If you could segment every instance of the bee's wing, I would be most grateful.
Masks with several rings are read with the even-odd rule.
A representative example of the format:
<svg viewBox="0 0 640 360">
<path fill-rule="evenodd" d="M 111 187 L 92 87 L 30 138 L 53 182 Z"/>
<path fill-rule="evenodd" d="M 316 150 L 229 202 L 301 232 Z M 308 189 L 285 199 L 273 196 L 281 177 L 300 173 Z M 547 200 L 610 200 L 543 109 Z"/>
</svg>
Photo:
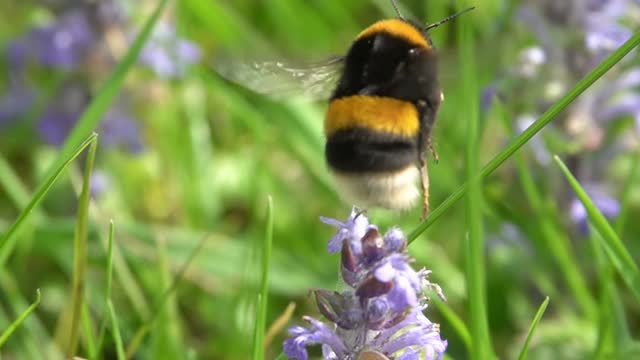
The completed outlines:
<svg viewBox="0 0 640 360">
<path fill-rule="evenodd" d="M 321 62 L 296 66 L 277 61 L 257 63 L 220 62 L 214 66 L 219 75 L 226 79 L 236 83 L 258 93 L 277 99 L 283 99 L 295 97 L 300 97 L 311 100 L 327 99 L 337 83 L 343 67 L 344 56 L 337 56 Z"/>
</svg>

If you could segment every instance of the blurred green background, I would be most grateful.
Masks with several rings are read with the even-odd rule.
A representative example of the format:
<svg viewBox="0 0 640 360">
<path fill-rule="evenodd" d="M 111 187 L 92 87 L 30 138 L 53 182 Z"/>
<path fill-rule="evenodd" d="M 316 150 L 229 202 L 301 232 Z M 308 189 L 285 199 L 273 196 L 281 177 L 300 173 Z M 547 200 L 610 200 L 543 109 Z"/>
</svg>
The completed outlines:
<svg viewBox="0 0 640 360">
<path fill-rule="evenodd" d="M 324 162 L 322 124 L 326 101 L 301 98 L 281 99 L 259 93 L 217 74 L 217 65 L 240 68 L 253 62 L 276 61 L 304 65 L 345 53 L 355 35 L 376 20 L 396 16 L 388 0 L 234 0 L 170 0 L 96 130 L 99 135 L 96 160 L 91 177 L 85 299 L 86 306 L 77 356 L 89 357 L 88 334 L 97 333 L 104 307 L 108 227 L 111 220 L 115 223 L 114 274 L 111 297 L 125 348 L 135 348 L 133 359 L 247 359 L 251 353 L 255 296 L 260 280 L 259 254 L 264 234 L 267 196 L 273 196 L 275 221 L 267 325 L 274 324 L 292 301 L 297 305 L 292 317 L 267 345 L 267 358 L 278 356 L 287 326 L 299 322 L 301 314 L 318 314 L 306 291 L 311 288 L 336 288 L 339 258 L 324 249 L 334 230 L 320 222 L 319 216 L 346 219 L 352 205 L 341 200 Z M 529 348 L 529 359 L 631 358 L 637 351 L 638 303 L 610 269 L 583 210 L 550 155 L 560 154 L 602 212 L 610 218 L 632 255 L 638 256 L 640 193 L 637 173 L 640 106 L 638 55 L 632 53 L 482 184 L 482 230 L 485 246 L 487 310 L 492 346 L 500 359 L 516 358 L 534 315 L 546 295 L 552 299 Z M 479 114 L 480 164 L 485 163 L 637 29 L 640 11 L 638 1 L 524 1 L 492 0 L 456 2 L 441 0 L 401 0 L 403 15 L 425 23 L 439 20 L 468 4 L 478 9 L 430 32 L 440 55 L 440 74 L 445 97 L 433 136 L 440 161 L 429 165 L 432 210 L 465 181 L 468 115 Z M 45 179 L 71 129 L 115 69 L 155 7 L 156 1 L 6 0 L 0 4 L 0 235 L 7 232 Z M 70 327 L 75 232 L 86 153 L 71 164 L 30 215 L 11 250 L 0 242 L 0 333 L 32 302 L 39 287 L 42 303 L 0 349 L 2 359 L 62 359 Z M 473 358 L 464 329 L 470 323 L 464 258 L 468 228 L 463 203 L 452 207 L 408 248 L 417 265 L 428 267 L 448 298 L 445 304 L 436 298 L 427 313 L 449 344 L 449 359 Z M 408 234 L 420 221 L 419 207 L 402 214 L 370 209 L 370 220 L 384 230 L 397 225 Z M 116 359 L 115 336 L 107 330 L 101 358 Z M 472 28 L 473 38 L 461 43 L 460 22 Z M 198 252 L 184 274 L 180 271 L 194 249 Z M 150 327 L 143 337 L 135 338 L 145 323 Z M 465 46 L 473 57 L 457 56 Z M 165 302 L 164 292 L 179 280 Z"/>
</svg>

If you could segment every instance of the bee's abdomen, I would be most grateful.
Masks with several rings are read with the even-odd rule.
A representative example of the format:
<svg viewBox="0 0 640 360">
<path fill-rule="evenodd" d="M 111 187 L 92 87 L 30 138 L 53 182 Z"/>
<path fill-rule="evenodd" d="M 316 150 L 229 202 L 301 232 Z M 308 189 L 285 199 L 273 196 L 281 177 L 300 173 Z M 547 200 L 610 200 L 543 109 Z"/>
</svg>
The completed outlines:
<svg viewBox="0 0 640 360">
<path fill-rule="evenodd" d="M 410 165 L 415 163 L 418 157 L 416 142 L 411 139 L 399 137 L 387 134 L 377 134 L 368 129 L 356 128 L 357 129 L 342 130 L 330 136 L 327 140 L 325 151 L 326 159 L 329 166 L 334 170 L 346 173 L 355 172 L 361 173 L 363 172 L 372 173 L 391 172 L 403 169 Z"/>
<path fill-rule="evenodd" d="M 325 121 L 325 132 L 327 136 L 327 140 L 325 152 L 328 165 L 334 170 L 342 172 L 372 172 L 376 173 L 397 171 L 415 163 L 417 158 L 417 137 L 419 130 L 418 111 L 413 103 L 388 97 L 356 95 L 335 99 L 330 102 Z"/>
<path fill-rule="evenodd" d="M 419 129 L 418 112 L 416 106 L 410 102 L 390 97 L 359 95 L 354 95 L 333 99 L 330 103 L 327 112 L 324 125 L 325 133 L 328 137 L 337 132 L 357 128 L 368 130 L 373 133 L 382 134 L 411 138 L 417 136 Z"/>
</svg>

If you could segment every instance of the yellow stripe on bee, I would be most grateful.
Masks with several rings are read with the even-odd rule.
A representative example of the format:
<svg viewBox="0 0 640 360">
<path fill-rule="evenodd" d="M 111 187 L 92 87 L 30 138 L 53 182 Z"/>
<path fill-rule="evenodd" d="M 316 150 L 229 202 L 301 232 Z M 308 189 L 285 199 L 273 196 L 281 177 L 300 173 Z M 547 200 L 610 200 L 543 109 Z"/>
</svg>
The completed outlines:
<svg viewBox="0 0 640 360">
<path fill-rule="evenodd" d="M 407 41 L 413 45 L 428 49 L 430 47 L 424 35 L 420 31 L 410 24 L 400 19 L 388 19 L 386 20 L 382 20 L 375 23 L 364 30 L 355 38 L 357 40 L 379 33 L 386 33 L 400 38 Z"/>
<path fill-rule="evenodd" d="M 325 134 L 329 136 L 340 130 L 356 128 L 362 128 L 381 133 L 412 137 L 416 135 L 419 129 L 418 112 L 414 104 L 394 98 L 356 95 L 331 101 L 328 108 L 324 124 Z"/>
</svg>

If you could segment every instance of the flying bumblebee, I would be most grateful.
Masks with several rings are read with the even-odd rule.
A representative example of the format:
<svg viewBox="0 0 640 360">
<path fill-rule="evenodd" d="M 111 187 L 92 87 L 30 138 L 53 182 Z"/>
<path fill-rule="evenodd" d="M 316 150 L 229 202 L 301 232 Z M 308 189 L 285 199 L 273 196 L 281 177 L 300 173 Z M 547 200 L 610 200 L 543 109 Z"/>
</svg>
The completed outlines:
<svg viewBox="0 0 640 360">
<path fill-rule="evenodd" d="M 219 69 L 221 75 L 253 90 L 274 97 L 300 95 L 312 98 L 322 97 L 329 86 L 333 87 L 324 123 L 324 130 L 326 138 L 325 155 L 327 165 L 337 181 L 344 197 L 360 206 L 404 210 L 412 207 L 421 194 L 416 185 L 419 179 L 422 185 L 423 203 L 423 218 L 427 216 L 429 183 L 427 169 L 426 153 L 429 149 L 437 160 L 431 141 L 431 134 L 440 105 L 444 98 L 438 79 L 437 56 L 428 31 L 474 8 L 469 8 L 433 24 L 423 26 L 402 16 L 395 1 L 390 0 L 399 18 L 381 20 L 366 28 L 357 35 L 346 55 L 313 66 L 298 68 L 279 62 L 269 62 L 241 68 Z"/>
</svg>

